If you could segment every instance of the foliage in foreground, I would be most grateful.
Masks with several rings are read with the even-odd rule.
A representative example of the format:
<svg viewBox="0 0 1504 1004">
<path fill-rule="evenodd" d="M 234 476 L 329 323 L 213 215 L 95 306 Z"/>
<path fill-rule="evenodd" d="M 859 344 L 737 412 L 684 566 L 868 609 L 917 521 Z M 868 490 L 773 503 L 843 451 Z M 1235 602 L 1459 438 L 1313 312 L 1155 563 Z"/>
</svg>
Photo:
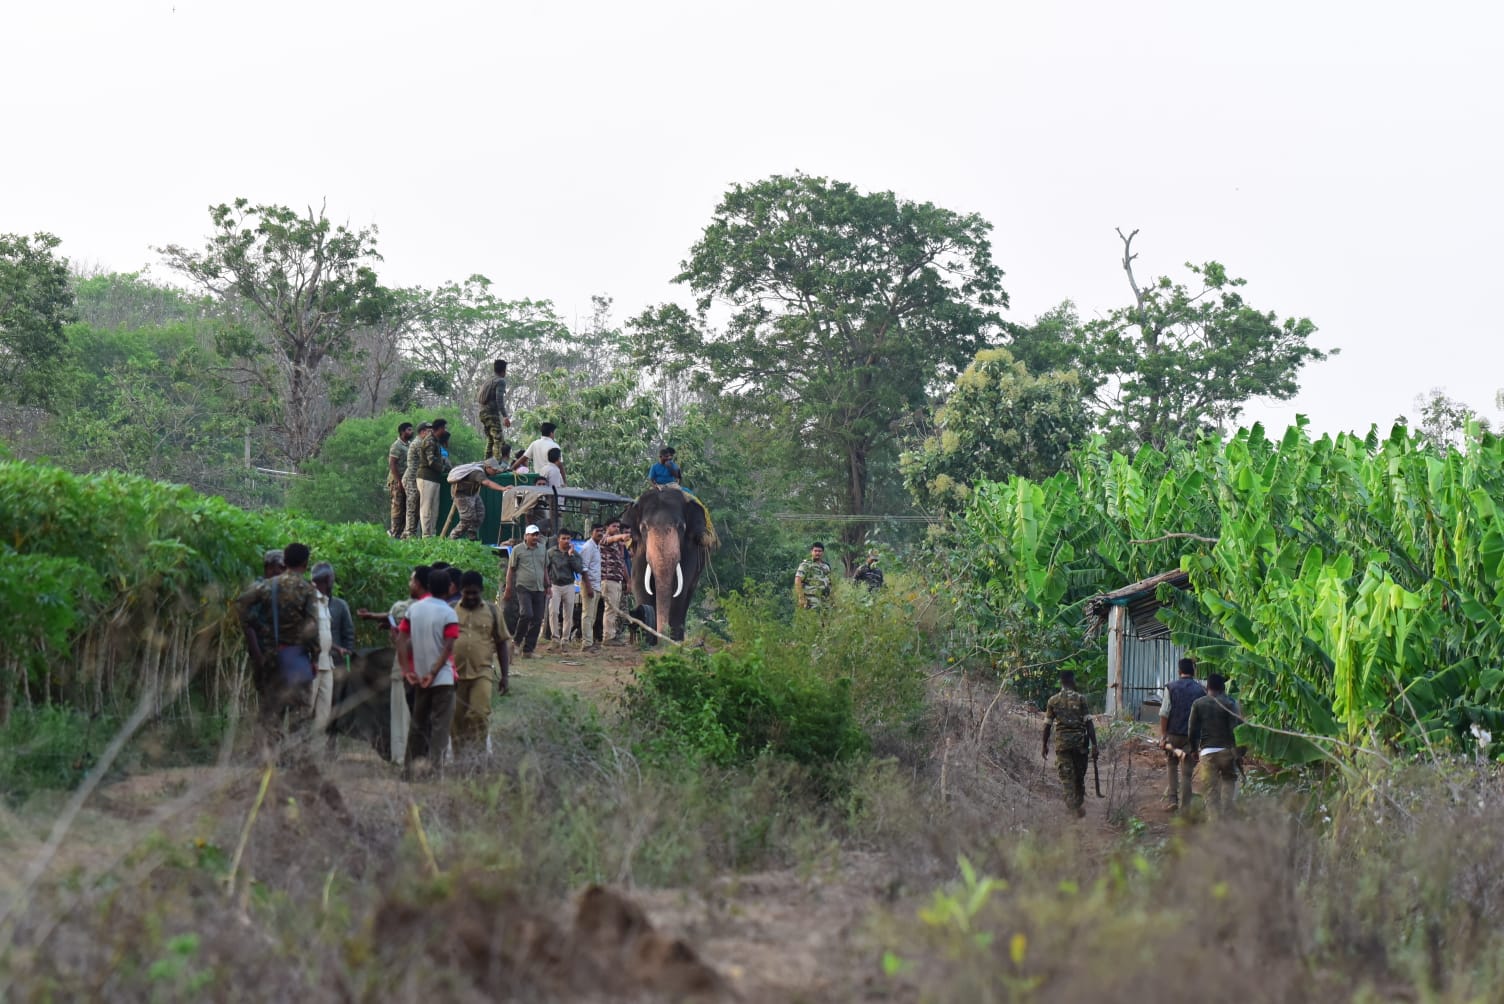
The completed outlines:
<svg viewBox="0 0 1504 1004">
<path fill-rule="evenodd" d="M 977 557 L 969 587 L 973 601 L 995 611 L 1022 596 L 1040 624 L 1079 624 L 1085 599 L 1170 568 L 1190 571 L 1193 595 L 1176 598 L 1165 615 L 1177 639 L 1205 661 L 1205 668 L 1236 678 L 1249 715 L 1260 724 L 1353 742 L 1421 748 L 1435 742 L 1471 749 L 1475 727 L 1504 737 L 1504 516 L 1495 500 L 1504 497 L 1504 439 L 1482 434 L 1461 451 L 1435 452 L 1397 427 L 1390 437 L 1342 435 L 1315 440 L 1295 426 L 1276 444 L 1257 425 L 1223 444 L 1210 440 L 1167 454 L 1144 448 L 1132 459 L 1090 446 L 1078 455 L 1075 471 L 1035 483 L 1021 479 L 981 487 L 965 521 L 967 551 Z M 1318 755 L 1310 745 L 1254 728 L 1247 739 L 1271 757 L 1300 760 Z"/>
</svg>

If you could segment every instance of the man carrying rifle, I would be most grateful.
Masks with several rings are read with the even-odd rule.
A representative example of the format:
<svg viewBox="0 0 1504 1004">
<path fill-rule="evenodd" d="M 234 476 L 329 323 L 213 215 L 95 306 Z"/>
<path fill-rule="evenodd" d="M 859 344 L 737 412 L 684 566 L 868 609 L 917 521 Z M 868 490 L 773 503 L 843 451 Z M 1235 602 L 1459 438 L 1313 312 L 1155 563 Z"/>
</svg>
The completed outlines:
<svg viewBox="0 0 1504 1004">
<path fill-rule="evenodd" d="M 1077 691 L 1075 676 L 1071 670 L 1060 671 L 1061 691 L 1049 698 L 1046 707 L 1046 723 L 1043 735 L 1042 758 L 1047 758 L 1052 730 L 1056 736 L 1056 763 L 1067 806 L 1079 817 L 1085 817 L 1085 776 L 1088 757 L 1096 759 L 1098 747 L 1094 724 L 1089 716 L 1086 698 Z"/>
</svg>

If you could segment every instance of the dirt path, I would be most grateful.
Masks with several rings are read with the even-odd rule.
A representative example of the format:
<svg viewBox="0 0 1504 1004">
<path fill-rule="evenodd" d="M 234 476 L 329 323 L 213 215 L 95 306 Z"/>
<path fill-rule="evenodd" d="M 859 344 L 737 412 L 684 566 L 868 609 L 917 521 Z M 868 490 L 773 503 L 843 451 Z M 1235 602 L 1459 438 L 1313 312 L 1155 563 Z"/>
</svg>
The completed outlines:
<svg viewBox="0 0 1504 1004">
<path fill-rule="evenodd" d="M 894 876 L 905 871 L 879 851 L 833 846 L 811 866 L 724 876 L 704 888 L 632 889 L 629 894 L 664 935 L 683 938 L 743 1001 L 891 998 L 894 988 L 881 974 L 882 941 L 871 927 L 880 910 L 912 911 L 933 887 L 897 890 Z M 1163 756 L 1149 743 L 1147 727 L 1099 720 L 1102 799 L 1094 796 L 1088 774 L 1088 816 L 1078 824 L 1067 818 L 1053 761 L 1038 755 L 1042 715 L 943 679 L 934 685 L 938 722 L 932 759 L 923 773 L 946 800 L 983 818 L 1033 818 L 1040 833 L 1055 828 L 1076 833 L 1087 850 L 1109 848 L 1131 825 L 1167 832 L 1172 818 L 1162 804 Z M 259 772 L 249 767 L 199 767 L 146 772 L 103 787 L 83 811 L 48 873 L 55 876 L 111 869 L 120 858 L 122 841 L 144 841 L 149 827 L 172 825 L 164 811 L 199 789 L 246 794 L 255 790 Z M 635 648 L 605 648 L 600 653 L 553 652 L 540 645 L 537 659 L 519 660 L 513 666 L 514 695 L 521 699 L 554 691 L 572 694 L 608 710 L 643 660 Z M 408 801 L 408 789 L 371 750 L 347 746 L 324 774 L 354 818 Z M 42 845 L 61 797 L 0 820 L 0 860 L 27 863 Z M 13 891 L 20 869 L 0 868 L 0 892 Z M 183 808 L 180 820 L 215 803 L 207 798 Z M 934 859 L 926 872 L 943 877 L 953 865 Z M 495 720 L 504 729 L 510 709 L 504 699 Z"/>
</svg>

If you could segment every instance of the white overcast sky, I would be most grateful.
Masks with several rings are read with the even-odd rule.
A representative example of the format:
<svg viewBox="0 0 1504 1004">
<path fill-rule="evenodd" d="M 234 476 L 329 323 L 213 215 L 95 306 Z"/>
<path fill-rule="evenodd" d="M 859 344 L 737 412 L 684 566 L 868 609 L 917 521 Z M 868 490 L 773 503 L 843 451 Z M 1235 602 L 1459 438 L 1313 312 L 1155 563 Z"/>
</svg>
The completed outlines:
<svg viewBox="0 0 1504 1004">
<path fill-rule="evenodd" d="M 1114 227 L 1138 228 L 1139 273 L 1184 276 L 1181 262 L 1217 259 L 1246 279 L 1252 305 L 1317 322 L 1316 344 L 1343 352 L 1307 370 L 1296 401 L 1255 404 L 1249 414 L 1281 429 L 1300 411 L 1322 432 L 1387 425 L 1434 386 L 1494 417 L 1504 360 L 1496 293 L 1504 257 L 1503 8 L 1493 3 L 823 3 L 490 3 L 285 0 L 38 0 L 0 12 L 0 136 L 0 232 L 54 232 L 75 264 L 130 271 L 157 263 L 151 245 L 202 243 L 209 205 L 239 196 L 302 207 L 325 202 L 333 219 L 379 227 L 384 283 L 428 286 L 482 272 L 504 297 L 552 299 L 566 320 L 588 316 L 591 293 L 614 296 L 621 319 L 658 300 L 688 297 L 668 281 L 729 184 L 799 169 L 986 217 L 1016 320 L 1026 321 L 1068 297 L 1089 317 L 1127 301 Z"/>
</svg>

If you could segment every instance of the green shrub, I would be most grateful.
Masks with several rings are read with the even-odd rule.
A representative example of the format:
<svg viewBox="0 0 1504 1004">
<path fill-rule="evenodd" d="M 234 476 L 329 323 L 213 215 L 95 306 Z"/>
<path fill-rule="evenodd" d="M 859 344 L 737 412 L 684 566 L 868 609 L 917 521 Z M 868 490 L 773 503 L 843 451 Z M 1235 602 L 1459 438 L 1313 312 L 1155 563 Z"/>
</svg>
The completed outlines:
<svg viewBox="0 0 1504 1004">
<path fill-rule="evenodd" d="M 204 670 L 232 678 L 242 670 L 243 644 L 232 601 L 259 575 L 262 550 L 298 539 L 310 546 L 315 561 L 332 560 L 338 572 L 338 593 L 354 608 L 383 609 L 406 595 L 411 566 L 441 559 L 462 568 L 480 570 L 494 585 L 499 571 L 493 552 L 477 543 L 445 540 L 395 541 L 374 524 L 326 524 L 274 511 L 252 513 L 187 488 L 123 474 L 75 475 L 48 465 L 0 462 L 0 604 L 23 611 L 0 653 L 0 724 L 17 695 L 34 705 L 56 702 L 123 715 L 145 688 L 160 687 L 170 695 Z M 218 695 L 241 690 L 221 678 Z M 385 641 L 377 632 L 366 640 Z"/>
<path fill-rule="evenodd" d="M 888 576 L 886 588 L 876 593 L 844 581 L 836 581 L 829 604 L 819 610 L 796 610 L 792 627 L 781 614 L 783 591 L 766 588 L 728 595 L 724 601 L 732 652 L 759 657 L 769 671 L 795 678 L 813 677 L 829 685 L 840 684 L 850 689 L 854 720 L 865 731 L 875 736 L 910 737 L 918 727 L 925 707 L 925 669 L 935 658 L 930 635 L 921 627 L 922 607 L 930 599 L 911 576 L 896 572 Z"/>
<path fill-rule="evenodd" d="M 812 766 L 832 764 L 866 752 L 868 741 L 854 718 L 849 680 L 829 680 L 768 663 L 757 653 L 686 651 L 680 650 L 649 658 L 625 696 L 628 715 L 651 730 L 642 747 L 650 759 L 686 755 L 720 765 L 747 762 L 764 753 Z"/>
</svg>

